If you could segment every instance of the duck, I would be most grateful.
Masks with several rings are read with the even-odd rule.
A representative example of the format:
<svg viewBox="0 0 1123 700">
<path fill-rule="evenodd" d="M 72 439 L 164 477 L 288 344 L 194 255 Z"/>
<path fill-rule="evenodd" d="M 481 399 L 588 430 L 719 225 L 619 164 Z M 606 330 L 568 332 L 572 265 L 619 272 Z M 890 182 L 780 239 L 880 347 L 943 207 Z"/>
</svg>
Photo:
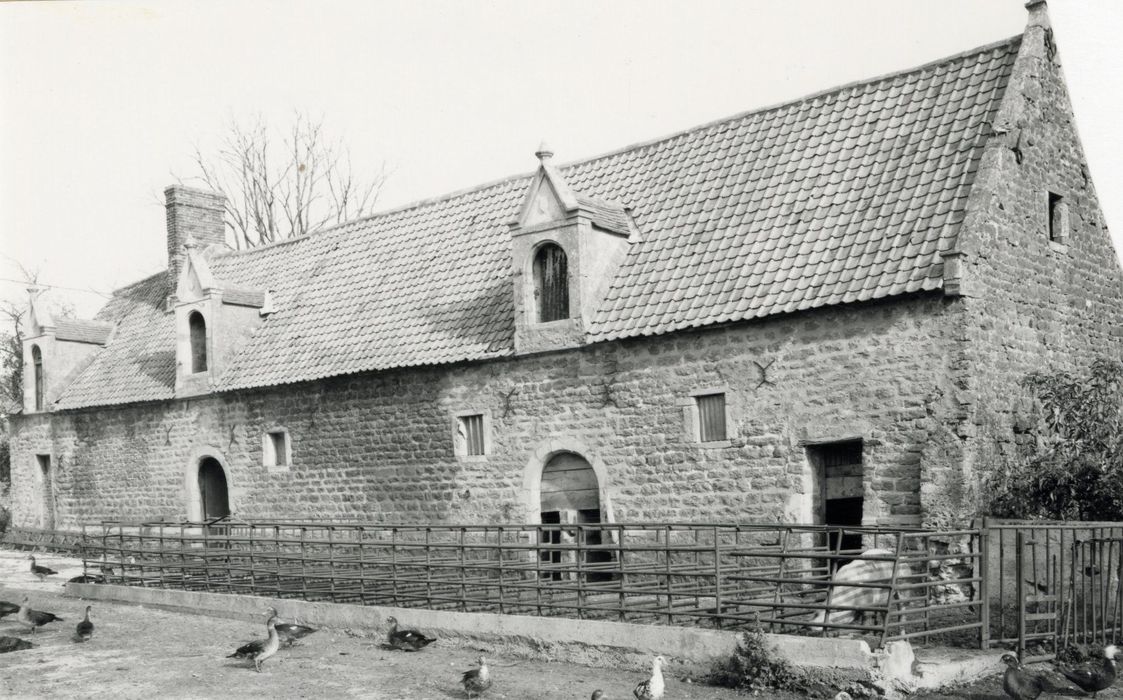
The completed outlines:
<svg viewBox="0 0 1123 700">
<path fill-rule="evenodd" d="M 26 626 L 34 632 L 37 628 L 52 622 L 65 620 L 52 613 L 34 610 L 29 607 L 29 599 L 26 595 L 22 601 L 17 617 L 18 622 Z"/>
<path fill-rule="evenodd" d="M 591 696 L 591 700 L 605 700 L 605 696 L 602 690 L 596 688 Z"/>
<path fill-rule="evenodd" d="M 492 684 L 492 679 L 484 657 L 480 656 L 477 660 L 478 664 L 478 668 L 467 671 L 463 673 L 461 682 L 469 699 L 480 694 L 490 688 Z"/>
<path fill-rule="evenodd" d="M 27 558 L 30 560 L 30 572 L 34 575 L 39 578 L 40 581 L 44 581 L 48 575 L 57 575 L 58 572 L 48 567 L 37 564 L 34 556 L 29 554 Z"/>
<path fill-rule="evenodd" d="M 422 649 L 429 644 L 437 640 L 434 638 L 430 638 L 415 630 L 405 629 L 399 629 L 397 619 L 392 616 L 385 620 L 391 625 L 388 634 L 388 644 L 393 648 L 405 651 L 417 651 Z"/>
<path fill-rule="evenodd" d="M 275 625 L 280 641 L 283 645 L 290 647 L 302 638 L 318 631 L 314 628 L 298 624 L 282 622 L 278 620 Z M 275 608 L 268 609 L 275 618 L 278 614 Z"/>
<path fill-rule="evenodd" d="M 83 574 L 68 579 L 67 583 L 82 583 L 103 584 L 107 582 L 104 576 L 97 574 Z"/>
<path fill-rule="evenodd" d="M 635 686 L 633 692 L 634 697 L 638 700 L 658 700 L 663 697 L 665 689 L 662 669 L 665 659 L 661 655 L 655 657 L 652 662 L 652 670 L 650 678 L 639 683 Z"/>
<path fill-rule="evenodd" d="M 1060 669 L 1061 673 L 1069 680 L 1083 691 L 1092 693 L 1093 699 L 1100 691 L 1112 686 L 1116 679 L 1116 670 L 1115 657 L 1118 653 L 1118 648 L 1114 645 L 1109 645 L 1103 649 L 1103 659 L 1098 662 L 1090 662 L 1076 669 Z"/>
<path fill-rule="evenodd" d="M 0 619 L 8 615 L 14 614 L 19 612 L 20 606 L 16 604 L 5 601 L 0 601 Z"/>
<path fill-rule="evenodd" d="M 36 645 L 29 641 L 18 637 L 0 635 L 0 653 L 5 653 L 34 648 Z"/>
<path fill-rule="evenodd" d="M 252 641 L 241 646 L 226 658 L 250 659 L 254 662 L 255 670 L 260 673 L 262 663 L 267 659 L 276 654 L 280 646 L 280 639 L 276 627 L 277 618 L 275 612 L 271 607 L 266 610 L 270 615 L 266 623 L 268 635 L 266 639 Z"/>
<path fill-rule="evenodd" d="M 76 631 L 73 640 L 76 642 L 83 642 L 88 641 L 92 638 L 94 630 L 94 625 L 90 619 L 90 612 L 93 606 L 86 606 L 84 619 L 76 625 Z"/>
<path fill-rule="evenodd" d="M 1015 654 L 1011 653 L 1002 654 L 1001 661 L 1007 665 L 1003 680 L 1003 687 L 1007 695 L 1016 700 L 1035 700 L 1048 688 L 1043 677 L 1026 671 Z"/>
<path fill-rule="evenodd" d="M 833 700 L 853 700 L 851 695 L 845 691 L 839 691 L 833 698 Z"/>
</svg>

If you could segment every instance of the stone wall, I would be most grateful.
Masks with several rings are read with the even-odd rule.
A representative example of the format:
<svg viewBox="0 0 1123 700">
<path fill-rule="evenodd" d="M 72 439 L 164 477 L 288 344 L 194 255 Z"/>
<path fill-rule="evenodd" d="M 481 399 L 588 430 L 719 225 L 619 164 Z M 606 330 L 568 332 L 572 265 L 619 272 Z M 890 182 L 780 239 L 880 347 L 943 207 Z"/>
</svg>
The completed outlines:
<svg viewBox="0 0 1123 700">
<path fill-rule="evenodd" d="M 1120 357 L 1123 301 L 1123 278 L 1081 149 L 1055 46 L 1042 5 L 1033 12 L 1001 109 L 994 119 L 995 133 L 984 151 L 959 242 L 965 256 L 964 321 L 957 382 L 957 399 L 964 417 L 958 436 L 972 445 L 963 455 L 966 488 L 969 492 L 983 473 L 997 463 L 1015 458 L 1026 427 L 1033 423 L 1033 407 L 1020 384 L 1028 373 L 1085 367 L 1097 356 Z M 1067 210 L 1068 235 L 1060 241 L 1050 235 L 1049 192 L 1060 195 Z M 930 506 L 966 513 L 975 507 L 971 493 L 962 504 L 941 496 Z M 935 475 L 931 482 L 949 481 L 948 475 Z"/>
<path fill-rule="evenodd" d="M 602 507 L 615 521 L 784 519 L 806 521 L 810 518 L 811 471 L 804 446 L 809 442 L 864 439 L 866 523 L 913 522 L 919 517 L 921 460 L 930 436 L 951 430 L 941 398 L 949 393 L 950 319 L 957 315 L 957 302 L 932 294 L 821 310 L 759 322 L 498 361 L 350 376 L 289 386 L 158 403 L 14 418 L 15 523 L 34 526 L 39 518 L 34 465 L 36 452 L 53 454 L 58 524 L 69 527 L 102 519 L 181 518 L 187 515 L 198 459 L 215 455 L 227 470 L 233 510 L 240 517 L 330 517 L 413 522 L 519 522 L 535 519 L 535 481 L 549 453 L 572 449 L 590 461 L 602 478 Z M 729 440 L 699 445 L 689 424 L 692 391 L 723 388 L 728 394 Z M 491 453 L 485 458 L 458 458 L 454 453 L 455 415 L 474 410 L 489 415 Z M 280 428 L 290 432 L 293 462 L 286 470 L 262 465 L 262 432 Z"/>
</svg>

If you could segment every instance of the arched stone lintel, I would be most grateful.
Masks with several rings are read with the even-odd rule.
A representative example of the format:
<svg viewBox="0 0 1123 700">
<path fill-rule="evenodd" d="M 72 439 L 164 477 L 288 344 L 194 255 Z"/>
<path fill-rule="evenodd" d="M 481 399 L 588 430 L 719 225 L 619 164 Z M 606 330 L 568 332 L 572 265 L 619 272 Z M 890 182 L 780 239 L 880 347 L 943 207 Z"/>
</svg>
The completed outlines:
<svg viewBox="0 0 1123 700">
<path fill-rule="evenodd" d="M 576 454 L 588 462 L 592 468 L 597 479 L 600 506 L 605 522 L 616 522 L 609 493 L 609 482 L 607 469 L 603 461 L 585 443 L 575 438 L 559 437 L 549 439 L 543 442 L 533 451 L 524 468 L 523 483 L 521 494 L 525 523 L 538 525 L 541 521 L 541 481 L 544 468 L 551 458 L 558 454 L 566 452 Z"/>
</svg>

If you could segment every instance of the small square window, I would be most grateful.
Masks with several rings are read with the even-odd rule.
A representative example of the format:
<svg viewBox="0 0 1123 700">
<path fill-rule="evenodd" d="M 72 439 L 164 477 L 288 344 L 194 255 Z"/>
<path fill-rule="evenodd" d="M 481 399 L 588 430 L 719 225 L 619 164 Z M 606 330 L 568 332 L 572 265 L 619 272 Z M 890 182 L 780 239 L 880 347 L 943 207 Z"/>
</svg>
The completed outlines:
<svg viewBox="0 0 1123 700">
<path fill-rule="evenodd" d="M 274 430 L 266 432 L 263 438 L 263 461 L 265 466 L 271 468 L 286 468 L 290 466 L 291 452 L 288 433 L 284 430 Z"/>
<path fill-rule="evenodd" d="M 458 416 L 457 433 L 460 455 L 465 456 L 482 456 L 486 454 L 485 425 L 484 417 L 481 413 Z"/>
<path fill-rule="evenodd" d="M 1049 191 L 1048 196 L 1048 215 L 1049 219 L 1048 226 L 1050 240 L 1060 243 L 1066 243 L 1069 236 L 1069 219 L 1068 204 L 1061 195 Z"/>
<path fill-rule="evenodd" d="M 715 442 L 727 440 L 726 421 L 726 405 L 724 392 L 695 396 L 698 413 L 698 433 L 700 442 Z"/>
</svg>

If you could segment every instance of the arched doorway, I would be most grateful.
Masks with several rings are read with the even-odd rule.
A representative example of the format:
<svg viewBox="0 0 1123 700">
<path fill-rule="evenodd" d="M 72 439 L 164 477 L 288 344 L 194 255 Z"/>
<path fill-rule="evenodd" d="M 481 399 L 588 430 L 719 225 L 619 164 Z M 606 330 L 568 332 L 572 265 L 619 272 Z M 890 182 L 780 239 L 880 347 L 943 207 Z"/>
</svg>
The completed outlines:
<svg viewBox="0 0 1123 700">
<path fill-rule="evenodd" d="M 560 452 L 551 456 L 543 468 L 540 485 L 540 522 L 544 525 L 588 525 L 602 522 L 599 482 L 593 468 L 585 458 L 573 452 Z M 542 541 L 547 544 L 569 544 L 575 542 L 591 547 L 603 544 L 602 532 L 595 528 L 557 528 L 544 528 Z M 572 577 L 573 571 L 569 570 L 576 562 L 570 551 L 542 551 L 540 558 L 546 568 L 545 577 L 559 580 Z M 611 551 L 587 551 L 582 564 L 589 581 L 609 580 L 613 575 L 609 572 L 597 572 L 596 568 L 608 568 L 612 561 Z"/>
<path fill-rule="evenodd" d="M 225 472 L 218 460 L 212 457 L 205 457 L 199 462 L 198 473 L 198 487 L 203 520 L 212 520 L 230 515 L 228 488 Z"/>
</svg>

